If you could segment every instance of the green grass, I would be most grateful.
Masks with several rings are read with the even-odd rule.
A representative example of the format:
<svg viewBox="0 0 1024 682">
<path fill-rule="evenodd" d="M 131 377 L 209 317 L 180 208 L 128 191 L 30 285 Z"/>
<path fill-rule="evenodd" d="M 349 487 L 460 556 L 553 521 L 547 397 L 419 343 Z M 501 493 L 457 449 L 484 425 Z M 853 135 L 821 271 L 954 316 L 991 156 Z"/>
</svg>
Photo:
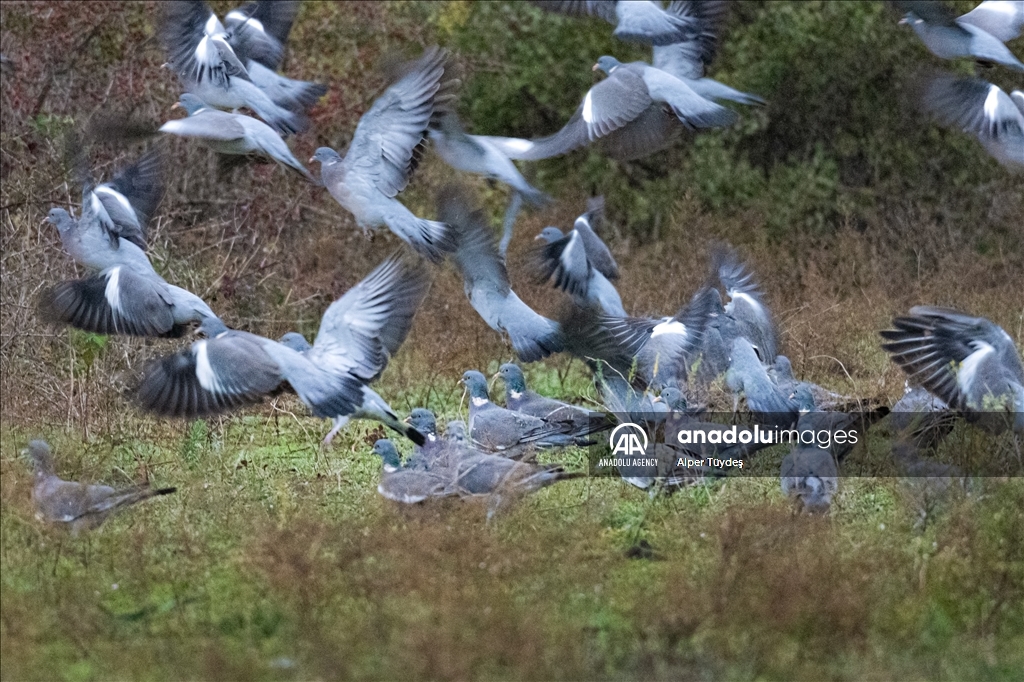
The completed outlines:
<svg viewBox="0 0 1024 682">
<path fill-rule="evenodd" d="M 245 416 L 170 428 L 139 441 L 123 434 L 83 443 L 75 433 L 49 432 L 65 476 L 120 483 L 146 469 L 155 485 L 177 484 L 179 491 L 111 519 L 100 531 L 76 539 L 34 520 L 28 498 L 30 479 L 17 451 L 32 434 L 8 429 L 3 432 L 0 580 L 3 679 L 354 679 L 465 678 L 1018 679 L 1024 660 L 1024 483 L 984 481 L 969 495 L 954 495 L 921 526 L 914 496 L 896 479 L 847 479 L 829 519 L 793 516 L 772 478 L 735 479 L 656 500 L 613 479 L 586 479 L 555 486 L 519 502 L 487 524 L 485 505 L 467 500 L 402 508 L 376 495 L 379 464 L 367 445 L 379 432 L 361 422 L 348 429 L 329 452 L 317 445 L 326 423 L 287 416 Z M 627 559 L 628 549 L 643 540 L 654 548 L 654 559 Z"/>
</svg>

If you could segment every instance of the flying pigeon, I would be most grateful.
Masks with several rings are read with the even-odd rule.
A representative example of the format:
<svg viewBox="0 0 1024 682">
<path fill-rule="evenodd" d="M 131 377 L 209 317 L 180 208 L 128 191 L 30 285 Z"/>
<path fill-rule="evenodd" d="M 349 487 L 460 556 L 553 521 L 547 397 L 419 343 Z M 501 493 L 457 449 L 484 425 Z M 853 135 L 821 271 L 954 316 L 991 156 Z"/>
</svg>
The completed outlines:
<svg viewBox="0 0 1024 682">
<path fill-rule="evenodd" d="M 938 121 L 950 127 L 957 128 L 976 137 L 991 156 L 1008 168 L 1020 170 L 1024 168 L 1024 91 L 1015 90 L 1008 94 L 997 86 L 979 78 L 959 78 L 944 74 L 933 78 L 926 88 L 923 102 L 924 106 Z"/>
<path fill-rule="evenodd" d="M 698 129 L 729 126 L 738 118 L 735 112 L 700 96 L 677 77 L 641 61 L 624 64 L 610 56 L 602 56 L 592 69 L 604 71 L 609 76 L 591 88 L 567 124 L 559 131 L 545 138 L 535 140 L 495 137 L 486 138 L 512 159 L 539 160 L 564 154 L 583 146 L 602 140 L 607 142 L 609 153 L 616 158 L 624 160 L 642 157 L 661 150 L 679 128 Z"/>
<path fill-rule="evenodd" d="M 958 21 L 976 26 L 1005 43 L 1018 37 L 1024 29 L 1024 0 L 985 0 L 971 11 L 959 17 Z"/>
<path fill-rule="evenodd" d="M 881 331 L 881 335 L 886 341 L 882 346 L 915 384 L 919 384 L 953 408 L 968 414 L 1007 411 L 1014 414 L 1013 431 L 1024 434 L 1024 367 L 1012 339 L 1001 327 L 982 317 L 975 317 L 949 308 L 918 306 L 911 309 L 909 316 L 893 319 L 894 330 Z"/>
<path fill-rule="evenodd" d="M 429 124 L 447 105 L 454 96 L 452 91 L 457 84 L 446 51 L 432 46 L 420 58 L 402 68 L 404 74 L 388 87 L 361 118 L 345 158 L 327 146 L 317 149 L 311 160 L 321 162 L 321 177 L 324 185 L 341 206 L 353 214 L 358 225 L 366 230 L 384 225 L 423 255 L 437 263 L 453 246 L 445 223 L 420 219 L 395 198 L 406 186 L 421 156 Z"/>
<path fill-rule="evenodd" d="M 429 135 L 435 151 L 452 168 L 502 182 L 512 188 L 513 194 L 503 222 L 503 235 L 499 247 L 499 253 L 504 257 L 512 237 L 514 223 L 523 199 L 536 207 L 550 201 L 550 197 L 529 184 L 505 153 L 485 137 L 467 134 L 454 111 L 443 111 L 431 126 Z"/>
<path fill-rule="evenodd" d="M 770 378 L 765 367 L 751 343 L 744 336 L 734 335 L 730 350 L 730 363 L 725 375 L 726 386 L 734 393 L 734 412 L 738 407 L 740 397 L 745 398 L 749 410 L 767 421 L 786 426 L 797 420 L 797 405 L 788 398 Z"/>
<path fill-rule="evenodd" d="M 627 317 L 619 293 L 610 281 L 618 278 L 618 266 L 608 248 L 593 230 L 588 219 L 588 215 L 584 214 L 577 218 L 571 231 L 566 236 L 556 227 L 547 227 L 535 238 L 544 242 L 539 254 L 541 273 L 544 280 L 553 279 L 555 286 L 569 293 L 579 305 L 593 307 L 608 315 L 619 317 Z"/>
<path fill-rule="evenodd" d="M 694 20 L 688 16 L 677 13 L 666 12 L 658 3 L 646 0 L 534 0 L 534 4 L 546 10 L 577 16 L 590 15 L 599 17 L 616 26 L 613 35 L 623 41 L 646 43 L 656 45 L 665 45 L 681 41 L 692 36 L 696 29 Z"/>
<path fill-rule="evenodd" d="M 211 108 L 195 95 L 185 92 L 175 106 L 183 108 L 189 114 L 186 118 L 169 121 L 159 128 L 160 132 L 185 137 L 197 138 L 208 147 L 221 154 L 236 155 L 262 155 L 296 171 L 313 184 L 320 184 L 294 156 L 278 133 L 259 120 L 242 114 L 230 113 Z"/>
<path fill-rule="evenodd" d="M 499 369 L 499 375 L 504 383 L 507 409 L 551 422 L 567 422 L 571 424 L 570 433 L 576 436 L 586 436 L 609 428 L 613 425 L 600 413 L 540 395 L 527 387 L 524 374 L 519 366 L 513 363 L 504 363 Z"/>
<path fill-rule="evenodd" d="M 192 344 L 189 348 L 150 364 L 137 391 L 137 401 L 144 410 L 165 416 L 190 418 L 229 411 L 256 402 L 286 381 L 316 416 L 334 419 L 334 427 L 325 439 L 327 443 L 352 417 L 376 419 L 419 444 L 425 442 L 423 436 L 402 421 L 368 385 L 382 373 L 388 360 L 406 336 L 411 318 L 428 289 L 429 277 L 421 264 L 410 265 L 393 255 L 326 309 L 312 347 L 298 334 L 289 334 L 280 342 L 246 332 L 227 329 L 221 322 L 206 321 L 200 328 L 208 337 Z"/>
<path fill-rule="evenodd" d="M 56 475 L 52 451 L 46 441 L 34 440 L 28 444 L 27 453 L 32 462 L 34 482 L 31 495 L 37 518 L 52 523 L 65 525 L 75 535 L 82 531 L 97 528 L 112 514 L 128 506 L 152 497 L 176 492 L 176 488 L 171 487 L 155 489 L 145 485 L 119 490 L 109 486 L 88 484 L 63 480 Z"/>
<path fill-rule="evenodd" d="M 996 63 L 1018 71 L 1024 71 L 1024 63 L 1017 59 L 1004 44 L 1002 39 L 988 32 L 982 25 L 992 26 L 994 14 L 987 9 L 968 19 L 969 14 L 958 18 L 942 3 L 936 0 L 899 0 L 893 4 L 906 13 L 901 23 L 909 24 L 928 50 L 942 59 L 969 57 L 981 62 Z M 998 31 L 1003 35 L 1014 36 L 1020 32 L 1019 8 L 1014 7 L 1007 13 Z"/>
<path fill-rule="evenodd" d="M 387 439 L 379 439 L 374 443 L 373 452 L 381 457 L 383 461 L 381 479 L 377 489 L 380 494 L 387 499 L 406 504 L 416 504 L 430 498 L 448 497 L 456 494 L 449 484 L 449 479 L 436 473 L 424 470 L 418 470 L 402 466 L 400 456 L 393 442 Z"/>
<path fill-rule="evenodd" d="M 719 26 L 729 4 L 723 0 L 673 0 L 665 11 L 670 14 L 691 19 L 697 27 L 697 33 L 688 39 L 670 44 L 653 47 L 653 66 L 680 79 L 696 93 L 707 100 L 718 101 L 726 100 L 749 105 L 763 105 L 766 101 L 755 95 L 742 92 L 710 78 L 706 77 L 706 70 L 713 60 L 717 49 Z"/>
<path fill-rule="evenodd" d="M 261 66 L 264 85 L 273 84 L 269 90 L 255 83 L 243 60 L 235 51 L 235 46 L 244 49 L 254 44 L 250 39 L 256 31 L 260 19 L 235 24 L 231 34 L 202 0 L 177 0 L 164 4 L 164 15 L 160 30 L 160 38 L 169 55 L 169 65 L 187 90 L 212 106 L 234 110 L 243 107 L 253 110 L 276 131 L 284 135 L 302 132 L 310 124 L 303 110 L 307 102 L 315 102 L 324 91 L 322 86 L 297 82 L 279 83 L 271 77 L 277 75 L 270 69 Z M 267 12 L 260 15 L 269 20 L 269 13 L 287 13 L 290 4 L 293 17 L 295 3 L 285 3 L 275 10 L 270 3 L 266 3 Z M 233 36 L 237 34 L 247 39 L 232 45 Z M 250 55 L 262 56 L 257 50 L 250 48 Z"/>
<path fill-rule="evenodd" d="M 145 253 L 133 242 L 106 230 L 96 213 L 99 203 L 90 201 L 87 191 L 81 217 L 76 221 L 64 209 L 54 208 L 49 211 L 47 220 L 56 226 L 64 248 L 78 263 L 98 272 L 85 278 L 63 282 L 43 292 L 40 302 L 40 310 L 45 319 L 99 334 L 122 334 L 144 336 L 181 336 L 188 324 L 217 320 L 216 316 L 204 301 L 190 292 L 168 283 L 156 272 Z"/>
<path fill-rule="evenodd" d="M 83 201 L 89 203 L 92 211 L 113 242 L 115 236 L 127 239 L 142 249 L 146 249 L 146 227 L 160 202 L 164 189 L 162 181 L 162 154 L 154 148 L 142 156 L 132 164 L 123 168 L 108 182 L 93 184 L 87 170 L 81 169 L 83 184 L 86 188 Z M 85 155 L 72 136 L 72 155 L 78 157 L 75 166 L 85 167 Z"/>
<path fill-rule="evenodd" d="M 457 189 L 450 187 L 442 191 L 438 201 L 440 218 L 452 227 L 456 243 L 454 261 L 463 278 L 465 293 L 472 306 L 492 329 L 506 335 L 519 358 L 525 362 L 535 361 L 562 350 L 561 329 L 557 323 L 540 315 L 528 306 L 511 290 L 507 270 L 500 256 L 492 234 L 485 222 L 481 211 L 472 210 L 466 197 Z"/>
<path fill-rule="evenodd" d="M 469 393 L 469 434 L 472 445 L 490 453 L 501 454 L 506 457 L 517 459 L 528 458 L 533 455 L 535 449 L 585 444 L 585 442 L 571 434 L 572 425 L 571 421 L 560 421 L 544 419 L 516 412 L 496 405 L 489 400 L 486 378 L 478 371 L 470 370 L 465 372 L 460 380 Z"/>
<path fill-rule="evenodd" d="M 772 316 L 764 301 L 763 292 L 751 269 L 741 261 L 737 252 L 730 247 L 719 245 L 713 251 L 713 270 L 730 301 L 724 305 L 724 313 L 735 320 L 737 333 L 748 341 L 754 348 L 763 364 L 769 365 L 773 363 L 778 353 L 778 333 Z"/>
<path fill-rule="evenodd" d="M 685 384 L 690 370 L 697 358 L 703 343 L 703 338 L 716 293 L 709 287 L 702 287 L 674 316 L 659 318 L 622 318 L 615 322 L 608 321 L 607 326 L 619 336 L 626 338 L 635 333 L 647 337 L 635 354 L 636 373 L 646 385 L 658 390 L 665 386 Z"/>
<path fill-rule="evenodd" d="M 229 43 L 240 60 L 244 63 L 248 74 L 253 83 L 263 90 L 272 101 L 294 112 L 307 112 L 328 90 L 323 85 L 290 79 L 276 73 L 284 54 L 284 47 L 300 3 L 294 0 L 259 0 L 230 11 L 224 18 Z"/>
</svg>

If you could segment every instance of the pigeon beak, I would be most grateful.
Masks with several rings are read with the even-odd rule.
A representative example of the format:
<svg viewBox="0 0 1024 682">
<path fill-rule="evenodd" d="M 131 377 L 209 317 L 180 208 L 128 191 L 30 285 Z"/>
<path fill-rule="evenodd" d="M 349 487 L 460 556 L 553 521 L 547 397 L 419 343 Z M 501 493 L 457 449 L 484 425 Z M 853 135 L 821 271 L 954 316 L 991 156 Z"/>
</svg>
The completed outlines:
<svg viewBox="0 0 1024 682">
<path fill-rule="evenodd" d="M 311 157 L 308 162 L 309 163 L 314 163 L 316 161 L 315 157 Z"/>
<path fill-rule="evenodd" d="M 909 22 L 907 18 L 903 17 L 898 21 L 898 25 L 907 25 Z"/>
<path fill-rule="evenodd" d="M 175 102 L 171 107 L 172 110 L 178 109 L 182 108 L 179 102 Z"/>
<path fill-rule="evenodd" d="M 408 416 L 401 421 L 406 424 L 411 424 L 411 416 Z"/>
<path fill-rule="evenodd" d="M 594 64 L 592 67 L 592 71 L 596 72 L 597 71 L 598 71 L 600 67 L 599 64 Z"/>
<path fill-rule="evenodd" d="M 540 234 L 539 234 L 535 236 L 534 241 L 540 240 L 542 239 L 542 235 Z"/>
</svg>

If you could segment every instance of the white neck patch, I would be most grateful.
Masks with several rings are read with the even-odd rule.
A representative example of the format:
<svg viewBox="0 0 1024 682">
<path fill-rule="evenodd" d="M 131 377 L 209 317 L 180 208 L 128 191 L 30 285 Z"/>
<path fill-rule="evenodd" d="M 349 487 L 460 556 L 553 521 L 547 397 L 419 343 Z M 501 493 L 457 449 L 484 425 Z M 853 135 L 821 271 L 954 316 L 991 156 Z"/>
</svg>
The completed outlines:
<svg viewBox="0 0 1024 682">
<path fill-rule="evenodd" d="M 483 406 L 490 401 L 486 398 L 472 397 L 471 400 L 472 404 L 477 407 Z"/>
</svg>

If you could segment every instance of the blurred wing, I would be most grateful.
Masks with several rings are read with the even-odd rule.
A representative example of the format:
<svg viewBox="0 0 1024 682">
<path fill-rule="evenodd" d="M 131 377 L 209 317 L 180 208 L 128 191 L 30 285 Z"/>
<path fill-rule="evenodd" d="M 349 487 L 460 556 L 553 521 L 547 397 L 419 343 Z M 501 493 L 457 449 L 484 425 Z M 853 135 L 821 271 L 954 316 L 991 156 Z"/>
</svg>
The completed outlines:
<svg viewBox="0 0 1024 682">
<path fill-rule="evenodd" d="M 166 298 L 164 285 L 149 278 L 141 277 L 127 268 L 116 266 L 91 277 L 60 283 L 44 294 L 40 304 L 41 312 L 46 319 L 67 324 L 86 331 L 101 334 L 121 334 L 143 336 L 181 336 L 182 328 L 174 323 L 170 301 Z"/>
<path fill-rule="evenodd" d="M 653 48 L 653 66 L 679 78 L 696 79 L 702 78 L 716 55 L 718 39 L 718 32 L 721 21 L 728 9 L 728 3 L 718 0 L 672 0 L 666 11 L 672 15 L 689 18 L 694 21 L 698 32 L 694 37 L 678 42 Z"/>
<path fill-rule="evenodd" d="M 194 137 L 208 140 L 229 142 L 243 138 L 246 132 L 244 126 L 231 113 L 210 109 L 203 109 L 186 118 L 173 120 L 166 123 L 160 128 L 160 132 L 186 137 Z"/>
<path fill-rule="evenodd" d="M 230 11 L 225 18 L 225 23 L 230 32 L 230 42 L 239 58 L 244 62 L 251 60 L 258 62 L 271 69 L 276 69 L 280 64 L 288 37 L 300 3 L 294 0 L 257 0 Z"/>
<path fill-rule="evenodd" d="M 227 41 L 227 35 L 222 25 L 203 0 L 174 0 L 164 4 L 164 14 L 160 32 L 160 38 L 169 56 L 169 62 L 174 71 L 187 82 L 199 84 L 209 82 L 221 86 L 227 86 L 230 77 L 238 77 L 248 80 L 247 72 Z"/>
<path fill-rule="evenodd" d="M 590 224 L 588 215 L 584 214 L 575 221 L 574 232 L 578 233 L 586 252 L 586 256 L 589 263 L 609 280 L 616 280 L 619 275 L 618 266 L 609 249 L 593 230 Z"/>
<path fill-rule="evenodd" d="M 959 17 L 958 21 L 971 24 L 983 30 L 1003 42 L 1007 42 L 1020 36 L 1024 23 L 1024 0 L 988 0 L 980 4 L 971 11 Z"/>
<path fill-rule="evenodd" d="M 591 271 L 583 241 L 578 232 L 574 230 L 563 238 L 542 247 L 540 251 L 541 269 L 545 281 L 553 277 L 555 286 L 574 296 L 586 298 L 588 293 Z"/>
<path fill-rule="evenodd" d="M 926 89 L 923 101 L 925 108 L 944 124 L 957 127 L 980 137 L 997 139 L 1006 134 L 1024 135 L 1024 116 L 1007 94 L 997 86 L 977 78 L 957 78 L 947 75 L 934 77 Z"/>
<path fill-rule="evenodd" d="M 467 290 L 485 283 L 501 296 L 507 296 L 510 291 L 510 285 L 506 268 L 501 258 L 493 233 L 485 222 L 483 212 L 478 210 L 473 211 L 468 199 L 457 189 L 450 187 L 444 190 L 439 198 L 439 220 L 451 226 L 457 245 L 453 258 L 464 279 Z"/>
<path fill-rule="evenodd" d="M 191 418 L 230 411 L 244 405 L 254 403 L 278 387 L 282 379 L 280 368 L 264 350 L 259 342 L 247 335 L 230 332 L 217 338 L 195 342 L 190 348 L 152 362 L 146 370 L 135 398 L 143 410 L 164 416 Z"/>
<path fill-rule="evenodd" d="M 355 171 L 369 179 L 385 196 L 394 197 L 405 187 L 419 159 L 429 123 L 435 111 L 435 96 L 441 88 L 447 67 L 447 52 L 432 46 L 417 60 L 408 65 L 405 75 L 385 90 L 359 122 L 349 150 L 342 163 L 349 173 Z"/>
<path fill-rule="evenodd" d="M 385 367 L 389 356 L 397 351 L 410 329 L 413 317 L 429 288 L 429 275 L 421 263 L 410 265 L 393 255 L 327 308 L 324 314 L 317 337 L 307 356 L 314 364 L 344 370 L 368 382 L 379 376 Z"/>
<path fill-rule="evenodd" d="M 574 16 L 597 16 L 613 24 L 616 22 L 615 0 L 532 0 L 532 3 L 548 11 Z"/>
<path fill-rule="evenodd" d="M 123 169 L 108 183 L 98 186 L 94 191 L 101 194 L 100 198 L 106 206 L 110 201 L 122 205 L 121 196 L 125 199 L 138 218 L 138 223 L 144 226 L 153 215 L 163 195 L 162 170 L 162 155 L 156 148 L 141 157 L 133 164 Z M 108 213 L 114 215 L 108 204 Z"/>
</svg>

